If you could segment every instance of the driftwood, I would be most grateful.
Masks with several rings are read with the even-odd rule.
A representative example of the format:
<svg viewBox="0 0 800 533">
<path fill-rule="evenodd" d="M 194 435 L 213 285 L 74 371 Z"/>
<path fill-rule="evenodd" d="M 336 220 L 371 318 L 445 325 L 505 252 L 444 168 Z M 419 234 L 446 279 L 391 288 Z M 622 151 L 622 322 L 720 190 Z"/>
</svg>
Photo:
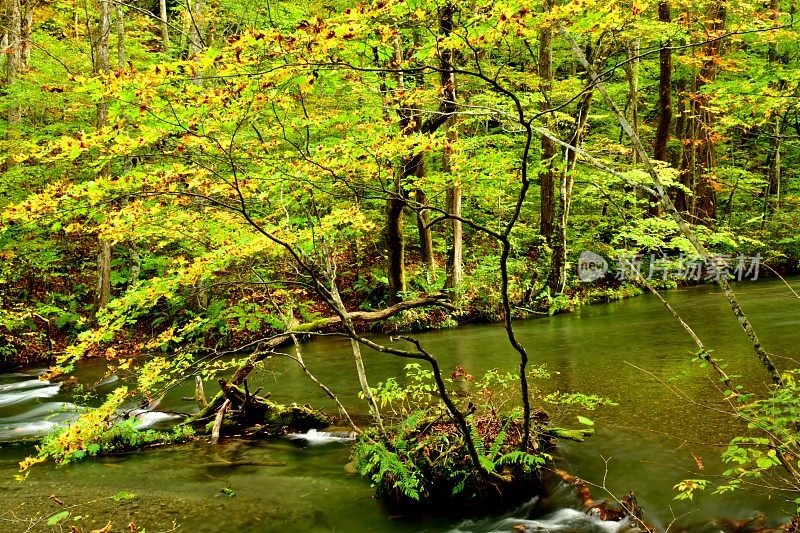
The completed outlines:
<svg viewBox="0 0 800 533">
<path fill-rule="evenodd" d="M 218 411 L 214 422 L 211 434 L 211 444 L 216 444 L 219 442 L 221 429 L 224 417 L 228 409 L 231 401 L 226 399 Z"/>
<path fill-rule="evenodd" d="M 258 396 L 258 390 L 251 394 L 246 388 L 241 388 L 220 378 L 219 382 L 221 390 L 199 413 L 187 420 L 187 424 L 205 426 L 205 430 L 212 433 L 212 442 L 216 442 L 222 434 L 245 429 L 268 435 L 282 435 L 288 432 L 304 432 L 310 429 L 322 429 L 330 425 L 330 420 L 326 415 L 306 405 L 293 404 L 286 406 L 269 400 L 267 396 Z"/>
<path fill-rule="evenodd" d="M 195 381 L 196 387 L 195 398 L 194 398 L 197 403 L 199 408 L 203 409 L 208 406 L 208 401 L 204 389 L 202 378 L 198 375 L 195 375 Z"/>
</svg>

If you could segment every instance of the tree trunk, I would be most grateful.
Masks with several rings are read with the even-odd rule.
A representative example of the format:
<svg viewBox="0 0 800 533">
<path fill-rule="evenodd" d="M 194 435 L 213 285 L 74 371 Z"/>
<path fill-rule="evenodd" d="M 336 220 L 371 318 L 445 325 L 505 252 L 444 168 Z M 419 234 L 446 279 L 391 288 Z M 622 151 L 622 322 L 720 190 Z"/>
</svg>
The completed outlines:
<svg viewBox="0 0 800 533">
<path fill-rule="evenodd" d="M 350 342 L 360 386 L 365 399 L 367 400 L 373 418 L 381 433 L 385 432 L 383 426 L 378 404 L 369 386 L 364 365 L 359 343 L 356 339 L 351 336 Z M 342 325 L 349 331 L 354 332 L 351 315 L 344 305 L 337 287 L 332 268 L 329 263 L 327 276 L 330 283 L 330 293 L 332 297 L 333 303 L 338 309 L 338 313 L 341 317 Z"/>
<path fill-rule="evenodd" d="M 204 41 L 202 35 L 203 4 L 203 0 L 195 0 L 191 3 L 191 7 L 188 11 L 190 22 L 190 48 L 189 50 L 192 55 L 200 53 L 204 48 Z"/>
<path fill-rule="evenodd" d="M 763 231 L 768 215 L 773 211 L 773 207 L 770 203 L 771 196 L 776 196 L 776 200 L 774 208 L 780 208 L 780 199 L 781 165 L 782 123 L 781 115 L 776 115 L 774 119 L 774 124 L 773 133 L 770 139 L 770 153 L 768 157 L 768 183 L 765 189 L 764 196 L 764 213 L 762 221 L 762 229 Z M 780 6 L 779 0 L 771 0 L 770 4 L 771 18 L 772 24 L 777 26 Z M 775 43 L 771 41 L 768 46 L 768 61 L 774 64 L 780 61 Z M 776 84 L 778 89 L 785 88 L 785 82 L 781 81 Z"/>
<path fill-rule="evenodd" d="M 168 21 L 167 0 L 159 0 L 161 32 L 163 51 L 168 52 L 170 48 L 170 43 Z"/>
<path fill-rule="evenodd" d="M 542 135 L 541 140 L 541 160 L 547 163 L 546 168 L 539 174 L 540 184 L 540 234 L 549 246 L 552 241 L 556 214 L 555 167 L 556 144 L 549 138 Z M 543 112 L 550 107 L 550 92 L 552 88 L 553 76 L 552 49 L 552 29 L 548 27 L 540 32 L 539 64 L 540 88 L 543 96 L 543 100 L 540 108 Z M 547 0 L 547 10 L 552 8 L 554 0 Z"/>
<path fill-rule="evenodd" d="M 8 18 L 7 41 L 7 48 L 4 53 L 7 57 L 6 74 L 5 81 L 7 85 L 14 83 L 23 67 L 22 60 L 22 14 L 20 0 L 7 0 L 6 9 L 6 14 Z M 9 108 L 7 118 L 9 123 L 13 124 L 19 122 L 20 118 L 20 110 L 18 106 L 13 106 Z"/>
<path fill-rule="evenodd" d="M 671 40 L 667 39 L 659 51 L 659 71 L 658 120 L 654 144 L 654 158 L 664 162 L 669 162 L 668 151 L 668 144 L 672 119 L 672 59 Z M 661 0 L 658 6 L 658 13 L 659 21 L 665 23 L 671 22 L 670 6 L 668 0 Z M 647 215 L 653 217 L 658 217 L 662 215 L 660 199 L 648 197 Z"/>
<path fill-rule="evenodd" d="M 704 58 L 699 74 L 696 78 L 691 99 L 690 130 L 692 134 L 688 148 L 691 152 L 685 157 L 686 167 L 694 195 L 691 213 L 699 222 L 714 226 L 716 215 L 716 183 L 713 171 L 716 166 L 716 142 L 714 132 L 715 114 L 709 109 L 710 97 L 702 92 L 702 88 L 716 79 L 718 72 L 718 60 L 721 54 L 721 40 L 715 38 L 722 34 L 725 28 L 727 12 L 727 0 L 719 0 L 711 5 L 707 14 L 707 38 L 713 39 L 703 46 L 702 53 Z"/>
<path fill-rule="evenodd" d="M 129 273 L 127 283 L 127 290 L 130 290 L 135 287 L 139 280 L 141 268 L 141 258 L 136 245 L 131 243 L 129 246 L 129 262 L 130 260 Z"/>
<path fill-rule="evenodd" d="M 422 209 L 417 212 L 417 223 L 422 261 L 426 268 L 429 282 L 435 277 L 436 269 L 436 261 L 434 253 L 432 231 L 429 225 L 430 219 L 427 210 Z M 419 207 L 427 206 L 427 197 L 425 193 L 422 189 L 415 189 L 415 199 Z M 420 174 L 424 167 L 420 164 Z"/>
<path fill-rule="evenodd" d="M 462 220 L 450 219 L 449 224 L 450 239 L 446 264 L 445 290 L 450 290 L 452 298 L 456 301 L 459 296 L 459 290 L 462 283 L 463 269 L 462 265 L 463 225 Z M 445 133 L 445 144 L 442 155 L 442 171 L 452 176 L 453 184 L 447 189 L 446 198 L 446 209 L 449 214 L 460 218 L 462 214 L 462 191 L 460 179 L 452 173 L 451 156 L 452 146 L 456 143 L 458 136 L 455 117 L 451 117 L 444 123 Z M 440 82 L 444 98 L 450 101 L 455 106 L 457 93 L 455 74 L 452 70 L 455 62 L 455 52 L 451 49 L 445 49 L 440 52 Z M 445 37 L 451 34 L 453 27 L 454 6 L 448 2 L 441 8 L 439 19 L 440 33 Z"/>
<path fill-rule="evenodd" d="M 110 4 L 111 0 L 99 0 L 100 13 L 99 20 L 94 38 L 94 74 L 106 73 L 109 69 L 109 44 L 110 22 Z M 107 104 L 106 102 L 104 114 L 102 117 L 103 125 L 105 122 L 107 111 Z M 98 121 L 100 121 L 100 116 L 98 113 Z"/>
<path fill-rule="evenodd" d="M 566 282 L 567 232 L 572 192 L 574 181 L 574 170 L 577 159 L 577 153 L 573 150 L 567 150 L 565 163 L 561 175 L 558 202 L 558 210 L 552 249 L 551 265 L 548 283 L 551 296 L 563 292 Z M 580 147 L 584 138 L 589 111 L 594 93 L 593 89 L 587 89 L 576 108 L 575 127 L 569 142 L 571 146 Z M 586 48 L 586 56 L 592 60 L 593 55 L 593 48 L 590 43 Z"/>
<path fill-rule="evenodd" d="M 100 0 L 100 19 L 96 29 L 96 34 L 93 40 L 94 48 L 94 73 L 98 75 L 109 71 L 109 44 L 111 0 Z M 98 310 L 105 307 L 110 299 L 111 246 L 109 241 L 101 237 L 99 243 L 97 284 L 96 301 Z M 98 129 L 102 129 L 107 125 L 108 117 L 108 101 L 102 98 L 97 107 L 97 117 L 96 124 Z M 100 171 L 101 178 L 108 178 L 110 171 L 110 165 L 106 163 Z"/>
<path fill-rule="evenodd" d="M 654 147 L 654 158 L 663 162 L 668 162 L 667 148 L 672 118 L 672 100 L 671 95 L 672 73 L 672 51 L 668 48 L 672 45 L 670 40 L 666 40 L 659 53 L 659 93 L 658 102 L 659 114 Z M 659 21 L 666 23 L 671 22 L 670 8 L 667 0 L 659 1 L 658 11 Z"/>
<path fill-rule="evenodd" d="M 7 0 L 5 4 L 5 14 L 8 26 L 6 30 L 5 49 L 1 51 L 7 56 L 5 84 L 10 85 L 14 83 L 23 67 L 23 57 L 22 50 L 23 46 L 22 33 L 22 14 L 20 0 Z M 21 121 L 21 107 L 17 105 L 10 105 L 5 115 L 9 125 L 6 135 L 8 141 L 12 142 L 18 133 L 14 126 Z M 0 175 L 14 165 L 13 161 L 10 157 L 0 162 Z"/>
<path fill-rule="evenodd" d="M 22 48 L 21 53 L 21 68 L 25 70 L 29 68 L 32 45 L 32 30 L 34 11 L 36 6 L 37 0 L 22 0 L 23 11 L 21 31 L 21 44 Z"/>
<path fill-rule="evenodd" d="M 626 56 L 625 71 L 628 84 L 628 95 L 626 107 L 631 125 L 637 134 L 639 130 L 638 93 L 638 70 L 640 43 L 638 38 L 626 43 Z M 635 164 L 638 158 L 635 150 L 632 150 L 632 159 Z"/>
<path fill-rule="evenodd" d="M 408 174 L 408 163 L 404 162 L 402 168 L 396 171 L 393 185 L 392 196 L 387 199 L 385 233 L 387 257 L 388 299 L 390 304 L 395 304 L 401 300 L 400 293 L 405 291 L 405 243 L 403 230 L 405 201 L 403 181 Z M 399 69 L 403 61 L 402 45 L 398 33 L 393 42 L 395 55 L 393 64 L 394 68 Z M 398 70 L 396 74 L 397 86 L 397 93 L 401 94 L 405 88 L 404 72 Z M 404 131 L 408 126 L 408 120 L 401 114 L 401 127 Z"/>
<path fill-rule="evenodd" d="M 96 298 L 97 308 L 100 309 L 106 306 L 110 299 L 110 275 L 111 253 L 111 247 L 109 241 L 105 239 L 101 239 L 99 244 L 98 263 L 98 272 Z"/>
<path fill-rule="evenodd" d="M 78 0 L 73 0 L 72 11 L 72 22 L 73 38 L 77 40 L 80 36 L 79 32 L 80 30 L 79 21 L 78 4 Z"/>
<path fill-rule="evenodd" d="M 463 225 L 461 220 L 452 219 L 449 223 L 450 237 L 446 268 L 446 276 L 444 288 L 453 292 L 452 297 L 455 301 L 458 297 L 458 290 L 461 286 L 463 273 L 462 268 Z M 455 182 L 447 190 L 447 198 L 446 209 L 449 214 L 460 218 L 462 214 L 462 190 L 460 182 L 453 176 Z M 445 135 L 446 141 L 442 157 L 442 165 L 444 173 L 452 173 L 450 158 L 450 147 L 458 139 L 452 118 L 446 125 L 447 130 Z"/>
<path fill-rule="evenodd" d="M 117 50 L 117 64 L 120 69 L 124 68 L 126 63 L 125 40 L 125 23 L 123 7 L 121 3 L 116 3 L 116 18 Z"/>
<path fill-rule="evenodd" d="M 386 214 L 385 235 L 387 255 L 388 298 L 390 305 L 399 302 L 401 298 L 401 292 L 405 292 L 405 267 L 404 263 L 405 253 L 405 244 L 403 231 L 405 202 L 399 196 L 387 199 Z M 402 194 L 398 178 L 396 182 L 395 192 L 398 196 Z"/>
</svg>

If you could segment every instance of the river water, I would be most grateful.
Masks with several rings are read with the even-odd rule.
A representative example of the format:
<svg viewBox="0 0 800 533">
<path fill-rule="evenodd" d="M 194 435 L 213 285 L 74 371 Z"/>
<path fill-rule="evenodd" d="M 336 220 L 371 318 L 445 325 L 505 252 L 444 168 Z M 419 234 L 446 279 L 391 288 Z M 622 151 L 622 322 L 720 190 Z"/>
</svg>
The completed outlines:
<svg viewBox="0 0 800 533">
<path fill-rule="evenodd" d="M 603 524 L 580 514 L 574 492 L 563 486 L 551 500 L 478 521 L 395 516 L 374 499 L 369 482 L 347 472 L 350 451 L 346 442 L 311 445 L 302 440 L 249 441 L 230 439 L 215 447 L 201 441 L 117 457 L 95 459 L 61 468 L 38 466 L 24 484 L 13 481 L 17 462 L 32 450 L 29 446 L 2 443 L 46 431 L 60 419 L 70 418 L 80 407 L 56 385 L 36 382 L 31 374 L 0 374 L 0 531 L 60 531 L 45 524 L 48 516 L 66 509 L 72 514 L 64 524 L 74 524 L 84 532 L 113 522 L 113 530 L 216 532 L 220 531 L 463 532 L 511 531 L 518 523 L 533 531 L 623 531 L 627 525 Z M 677 481 L 721 472 L 720 448 L 740 427 L 724 413 L 713 375 L 689 362 L 695 345 L 656 299 L 649 295 L 605 305 L 583 307 L 575 313 L 517 323 L 519 338 L 527 346 L 533 363 L 545 365 L 552 379 L 537 385 L 544 391 L 578 391 L 609 397 L 620 404 L 590 413 L 598 432 L 585 442 L 561 444 L 562 468 L 620 496 L 633 489 L 650 522 L 662 530 L 725 531 L 721 518 L 741 519 L 763 514 L 768 525 L 780 524 L 792 513 L 791 506 L 771 495 L 745 492 L 722 496 L 697 495 L 693 501 L 674 501 Z M 664 295 L 713 351 L 750 390 L 764 390 L 769 382 L 720 292 L 713 286 L 670 291 Z M 766 347 L 780 367 L 800 367 L 793 358 L 800 343 L 800 302 L 782 283 L 762 280 L 736 285 L 737 295 Z M 416 335 L 447 369 L 459 364 L 475 375 L 493 368 L 512 371 L 517 361 L 500 325 L 474 325 Z M 357 413 L 363 411 L 348 340 L 324 337 L 304 345 L 304 358 L 310 369 Z M 262 385 L 278 401 L 303 401 L 335 413 L 335 406 L 287 359 L 270 360 L 250 386 Z M 392 375 L 402 376 L 405 361 L 365 350 L 368 374 L 373 383 Z M 166 395 L 158 409 L 190 411 L 194 384 L 189 382 Z M 100 382 L 105 375 L 102 363 L 84 364 L 78 372 L 83 383 Z M 578 427 L 574 414 L 545 406 L 565 426 Z M 136 495 L 130 499 L 113 499 L 120 490 Z M 594 487 L 595 500 L 609 496 L 600 487 Z M 111 390 L 120 383 L 101 383 L 100 390 Z M 157 415 L 144 414 L 148 422 L 157 422 Z M 220 492 L 223 487 L 236 492 L 233 497 Z M 800 291 L 800 279 L 789 280 Z"/>
</svg>

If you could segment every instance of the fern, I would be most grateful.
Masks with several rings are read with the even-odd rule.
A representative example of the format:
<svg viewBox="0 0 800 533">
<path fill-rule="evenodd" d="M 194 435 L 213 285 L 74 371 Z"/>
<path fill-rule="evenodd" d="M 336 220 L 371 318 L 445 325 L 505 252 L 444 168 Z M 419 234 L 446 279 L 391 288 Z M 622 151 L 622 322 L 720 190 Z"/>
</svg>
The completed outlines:
<svg viewBox="0 0 800 533">
<path fill-rule="evenodd" d="M 456 477 L 460 476 L 461 479 L 458 480 L 453 487 L 451 493 L 454 497 L 460 493 L 465 489 L 466 485 L 469 475 L 462 472 L 459 472 L 458 476 L 454 476 Z"/>
<path fill-rule="evenodd" d="M 545 454 L 539 455 L 532 454 L 518 450 L 514 450 L 503 455 L 496 461 L 496 464 L 501 465 L 519 465 L 524 467 L 527 469 L 537 469 L 544 465 L 549 456 Z"/>
<path fill-rule="evenodd" d="M 420 421 L 425 414 L 425 412 L 421 410 L 418 410 L 414 412 L 403 421 L 400 426 L 400 432 L 404 433 L 415 430 L 419 425 Z"/>
<path fill-rule="evenodd" d="M 485 456 L 486 452 L 485 445 L 476 427 L 470 422 L 469 424 L 470 438 L 472 441 L 476 451 L 479 456 Z"/>
<path fill-rule="evenodd" d="M 393 487 L 397 489 L 405 496 L 416 501 L 420 498 L 422 487 L 420 477 L 415 467 L 406 463 L 397 453 L 388 449 L 381 443 L 369 443 L 365 442 L 359 444 L 356 449 L 357 469 L 361 475 L 369 475 L 372 481 L 379 485 L 390 479 L 393 481 Z"/>
<path fill-rule="evenodd" d="M 489 452 L 489 456 L 492 460 L 498 455 L 504 444 L 507 437 L 507 429 L 509 425 L 510 420 L 505 423 L 495 439 Z"/>
</svg>

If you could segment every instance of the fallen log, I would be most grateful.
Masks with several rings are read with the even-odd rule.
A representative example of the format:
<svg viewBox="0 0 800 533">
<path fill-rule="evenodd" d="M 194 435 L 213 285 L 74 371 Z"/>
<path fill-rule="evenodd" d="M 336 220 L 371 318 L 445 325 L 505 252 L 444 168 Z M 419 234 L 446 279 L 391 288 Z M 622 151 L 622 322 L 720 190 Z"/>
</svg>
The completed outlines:
<svg viewBox="0 0 800 533">
<path fill-rule="evenodd" d="M 211 437 L 211 444 L 216 444 L 219 442 L 221 429 L 224 418 L 230 404 L 230 400 L 226 399 L 218 411 L 212 428 Z"/>
<path fill-rule="evenodd" d="M 342 325 L 342 318 L 338 316 L 322 318 L 309 322 L 293 326 L 291 331 L 252 344 L 255 349 L 253 353 L 235 373 L 230 381 L 235 385 L 241 385 L 257 363 L 269 357 L 271 351 L 283 345 L 292 342 L 292 335 L 297 334 L 331 330 Z M 403 311 L 422 307 L 433 306 L 442 307 L 454 312 L 457 308 L 451 303 L 447 301 L 448 296 L 443 293 L 439 293 L 403 301 L 379 311 L 356 311 L 347 313 L 349 319 L 353 324 L 377 322 L 387 319 Z"/>
<path fill-rule="evenodd" d="M 212 433 L 212 441 L 223 434 L 243 430 L 274 436 L 282 435 L 291 432 L 305 432 L 311 429 L 324 429 L 331 424 L 328 416 L 306 405 L 291 404 L 287 406 L 271 401 L 268 397 L 249 393 L 246 388 L 241 388 L 221 378 L 219 382 L 221 390 L 208 404 L 205 408 L 184 423 L 205 426 L 206 431 Z"/>
</svg>

